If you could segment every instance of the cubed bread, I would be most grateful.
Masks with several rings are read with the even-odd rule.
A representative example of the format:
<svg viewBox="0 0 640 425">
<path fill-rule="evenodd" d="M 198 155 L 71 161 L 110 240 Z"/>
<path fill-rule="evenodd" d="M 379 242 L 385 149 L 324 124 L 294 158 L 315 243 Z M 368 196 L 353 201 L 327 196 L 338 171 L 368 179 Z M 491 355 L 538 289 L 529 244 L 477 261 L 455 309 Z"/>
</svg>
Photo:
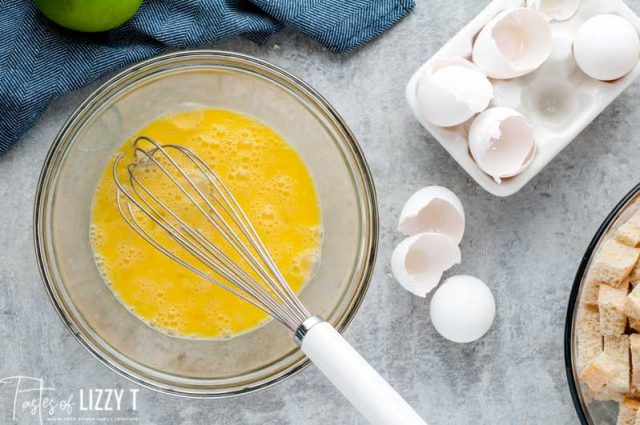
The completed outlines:
<svg viewBox="0 0 640 425">
<path fill-rule="evenodd" d="M 640 333 L 640 319 L 628 318 L 629 326 L 633 331 L 638 332 Z"/>
<path fill-rule="evenodd" d="M 629 335 L 621 335 L 619 336 L 604 336 L 603 351 L 611 360 L 615 364 L 616 372 L 612 375 L 607 383 L 607 387 L 608 391 L 621 394 L 627 394 L 630 390 L 630 340 Z"/>
<path fill-rule="evenodd" d="M 579 375 L 580 380 L 583 387 L 582 392 L 587 398 L 595 400 L 610 400 L 621 401 L 623 398 L 631 393 L 630 378 L 629 334 L 620 336 L 608 336 L 604 337 L 604 351 L 599 354 L 589 361 Z"/>
<path fill-rule="evenodd" d="M 640 258 L 639 260 L 633 268 L 630 273 L 629 276 L 630 283 L 632 287 L 634 287 L 640 283 Z"/>
<path fill-rule="evenodd" d="M 630 398 L 634 398 L 635 399 L 640 400 L 640 391 L 636 390 L 633 389 L 635 388 L 631 388 L 629 393 L 626 396 Z M 640 425 L 640 422 L 637 424 Z"/>
<path fill-rule="evenodd" d="M 620 287 L 613 287 L 606 284 L 599 285 L 598 307 L 600 315 L 600 330 L 603 335 L 621 335 L 626 331 L 627 317 L 625 311 L 626 300 L 628 292 L 628 279 Z"/>
<path fill-rule="evenodd" d="M 609 390 L 606 386 L 601 390 L 596 392 L 592 392 L 591 390 L 587 388 L 590 392 L 585 396 L 583 391 L 583 397 L 585 397 L 585 402 L 586 400 L 609 401 L 615 401 L 620 402 L 624 398 L 626 394 L 623 394 Z"/>
<path fill-rule="evenodd" d="M 636 425 L 636 419 L 638 412 L 640 409 L 640 401 L 633 398 L 625 397 L 620 403 L 618 415 L 616 425 Z"/>
<path fill-rule="evenodd" d="M 634 393 L 640 392 L 640 334 L 631 334 L 630 337 L 631 366 L 632 373 L 631 374 L 631 388 Z"/>
<path fill-rule="evenodd" d="M 634 247 L 640 246 L 640 211 L 634 214 L 631 218 L 618 228 L 615 233 L 614 238 L 621 243 Z"/>
<path fill-rule="evenodd" d="M 640 319 L 640 286 L 637 286 L 630 292 L 626 298 L 625 303 L 625 314 L 630 317 L 636 319 Z"/>
<path fill-rule="evenodd" d="M 608 387 L 608 383 L 617 377 L 618 371 L 616 362 L 610 356 L 603 352 L 602 352 L 588 362 L 578 377 L 583 381 L 594 394 L 603 392 Z"/>
<path fill-rule="evenodd" d="M 593 276 L 598 282 L 607 284 L 614 287 L 621 286 L 634 267 L 640 254 L 640 249 L 628 246 L 619 242 L 614 239 L 608 239 L 601 247 L 596 255 L 592 268 Z"/>
<path fill-rule="evenodd" d="M 577 370 L 582 371 L 588 362 L 600 353 L 603 349 L 602 335 L 600 332 L 600 322 L 599 313 L 597 307 L 586 305 L 581 305 L 578 310 L 576 318 L 576 332 L 578 352 L 577 355 Z"/>
<path fill-rule="evenodd" d="M 580 302 L 589 305 L 597 306 L 598 302 L 598 295 L 599 291 L 600 283 L 594 278 L 593 273 L 588 273 L 585 279 L 582 290 L 580 296 Z"/>
<path fill-rule="evenodd" d="M 583 401 L 588 405 L 594 401 L 621 401 L 624 396 L 616 393 L 612 393 L 608 392 L 606 386 L 599 391 L 594 392 L 583 382 L 581 382 L 581 392 Z"/>
</svg>

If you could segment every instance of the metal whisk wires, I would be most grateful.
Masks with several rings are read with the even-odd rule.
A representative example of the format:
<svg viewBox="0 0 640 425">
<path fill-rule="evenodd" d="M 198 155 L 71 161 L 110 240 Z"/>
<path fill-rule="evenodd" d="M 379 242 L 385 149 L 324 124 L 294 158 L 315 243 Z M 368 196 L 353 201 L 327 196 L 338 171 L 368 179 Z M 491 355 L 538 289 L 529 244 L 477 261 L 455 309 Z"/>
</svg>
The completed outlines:
<svg viewBox="0 0 640 425">
<path fill-rule="evenodd" d="M 252 224 L 236 199 L 216 173 L 192 151 L 180 145 L 168 144 L 162 145 L 147 137 L 137 137 L 133 145 L 134 161 L 126 166 L 128 182 L 121 180 L 118 171 L 125 154 L 121 154 L 114 160 L 113 175 L 117 188 L 117 206 L 123 218 L 135 232 L 168 257 L 202 278 L 227 290 L 267 313 L 295 332 L 302 322 L 311 316 L 287 283 Z M 188 214 L 170 205 L 160 194 L 154 193 L 145 180 L 138 172 L 146 167 L 155 167 L 160 177 L 165 179 L 177 196 L 186 197 L 189 203 Z M 225 242 L 242 261 L 235 260 L 209 237 L 213 232 L 221 236 Z M 175 243 L 164 243 L 157 235 L 158 231 L 167 234 Z M 205 220 L 193 223 L 193 213 Z M 202 223 L 206 223 L 207 229 L 202 229 Z"/>
</svg>

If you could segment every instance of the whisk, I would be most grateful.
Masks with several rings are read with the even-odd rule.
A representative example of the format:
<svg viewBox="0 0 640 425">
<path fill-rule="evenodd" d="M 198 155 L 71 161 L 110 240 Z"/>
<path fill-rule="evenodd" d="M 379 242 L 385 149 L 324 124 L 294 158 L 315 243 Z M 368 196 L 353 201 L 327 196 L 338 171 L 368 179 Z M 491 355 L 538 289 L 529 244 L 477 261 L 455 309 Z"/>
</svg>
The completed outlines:
<svg viewBox="0 0 640 425">
<path fill-rule="evenodd" d="M 177 144 L 160 144 L 148 137 L 138 137 L 133 144 L 134 161 L 126 165 L 128 184 L 119 179 L 118 171 L 124 154 L 117 156 L 113 165 L 113 174 L 117 188 L 117 205 L 122 216 L 131 228 L 146 241 L 168 257 L 207 281 L 223 288 L 270 315 L 293 332 L 295 342 L 329 380 L 371 423 L 389 425 L 427 425 L 420 417 L 329 323 L 309 312 L 294 293 L 279 270 L 249 219 L 233 195 L 213 170 L 191 150 Z M 170 206 L 158 194 L 152 192 L 139 170 L 153 166 L 162 178 L 166 179 L 179 196 L 188 199 L 189 213 Z M 232 256 L 210 237 L 213 231 L 238 255 Z M 170 243 L 158 238 L 159 234 L 168 234 Z M 193 222 L 194 214 L 201 219 L 197 224 Z M 206 223 L 206 229 L 202 229 L 202 222 Z"/>
</svg>

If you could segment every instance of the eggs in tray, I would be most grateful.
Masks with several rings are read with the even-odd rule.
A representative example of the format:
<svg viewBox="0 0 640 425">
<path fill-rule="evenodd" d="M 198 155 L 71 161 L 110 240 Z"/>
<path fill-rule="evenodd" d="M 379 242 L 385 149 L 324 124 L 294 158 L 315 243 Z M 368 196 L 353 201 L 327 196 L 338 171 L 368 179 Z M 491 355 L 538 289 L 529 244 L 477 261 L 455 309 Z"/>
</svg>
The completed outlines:
<svg viewBox="0 0 640 425">
<path fill-rule="evenodd" d="M 494 195 L 507 196 L 516 192 L 538 172 L 640 74 L 638 62 L 640 55 L 640 19 L 620 0 L 495 0 L 454 37 L 437 53 L 417 70 L 406 87 L 406 97 L 413 114 L 479 184 Z"/>
</svg>

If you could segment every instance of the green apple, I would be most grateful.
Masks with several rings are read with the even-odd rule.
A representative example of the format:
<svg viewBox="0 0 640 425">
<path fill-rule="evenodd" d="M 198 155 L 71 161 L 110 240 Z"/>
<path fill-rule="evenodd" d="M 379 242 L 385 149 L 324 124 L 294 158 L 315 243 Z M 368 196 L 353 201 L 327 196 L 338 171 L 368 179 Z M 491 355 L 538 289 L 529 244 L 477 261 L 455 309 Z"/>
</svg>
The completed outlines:
<svg viewBox="0 0 640 425">
<path fill-rule="evenodd" d="M 87 32 L 97 32 L 106 31 L 117 27 L 125 23 L 134 15 L 141 5 L 142 0 L 33 0 L 33 2 L 40 10 L 44 15 L 54 22 L 66 28 L 78 31 Z"/>
</svg>

